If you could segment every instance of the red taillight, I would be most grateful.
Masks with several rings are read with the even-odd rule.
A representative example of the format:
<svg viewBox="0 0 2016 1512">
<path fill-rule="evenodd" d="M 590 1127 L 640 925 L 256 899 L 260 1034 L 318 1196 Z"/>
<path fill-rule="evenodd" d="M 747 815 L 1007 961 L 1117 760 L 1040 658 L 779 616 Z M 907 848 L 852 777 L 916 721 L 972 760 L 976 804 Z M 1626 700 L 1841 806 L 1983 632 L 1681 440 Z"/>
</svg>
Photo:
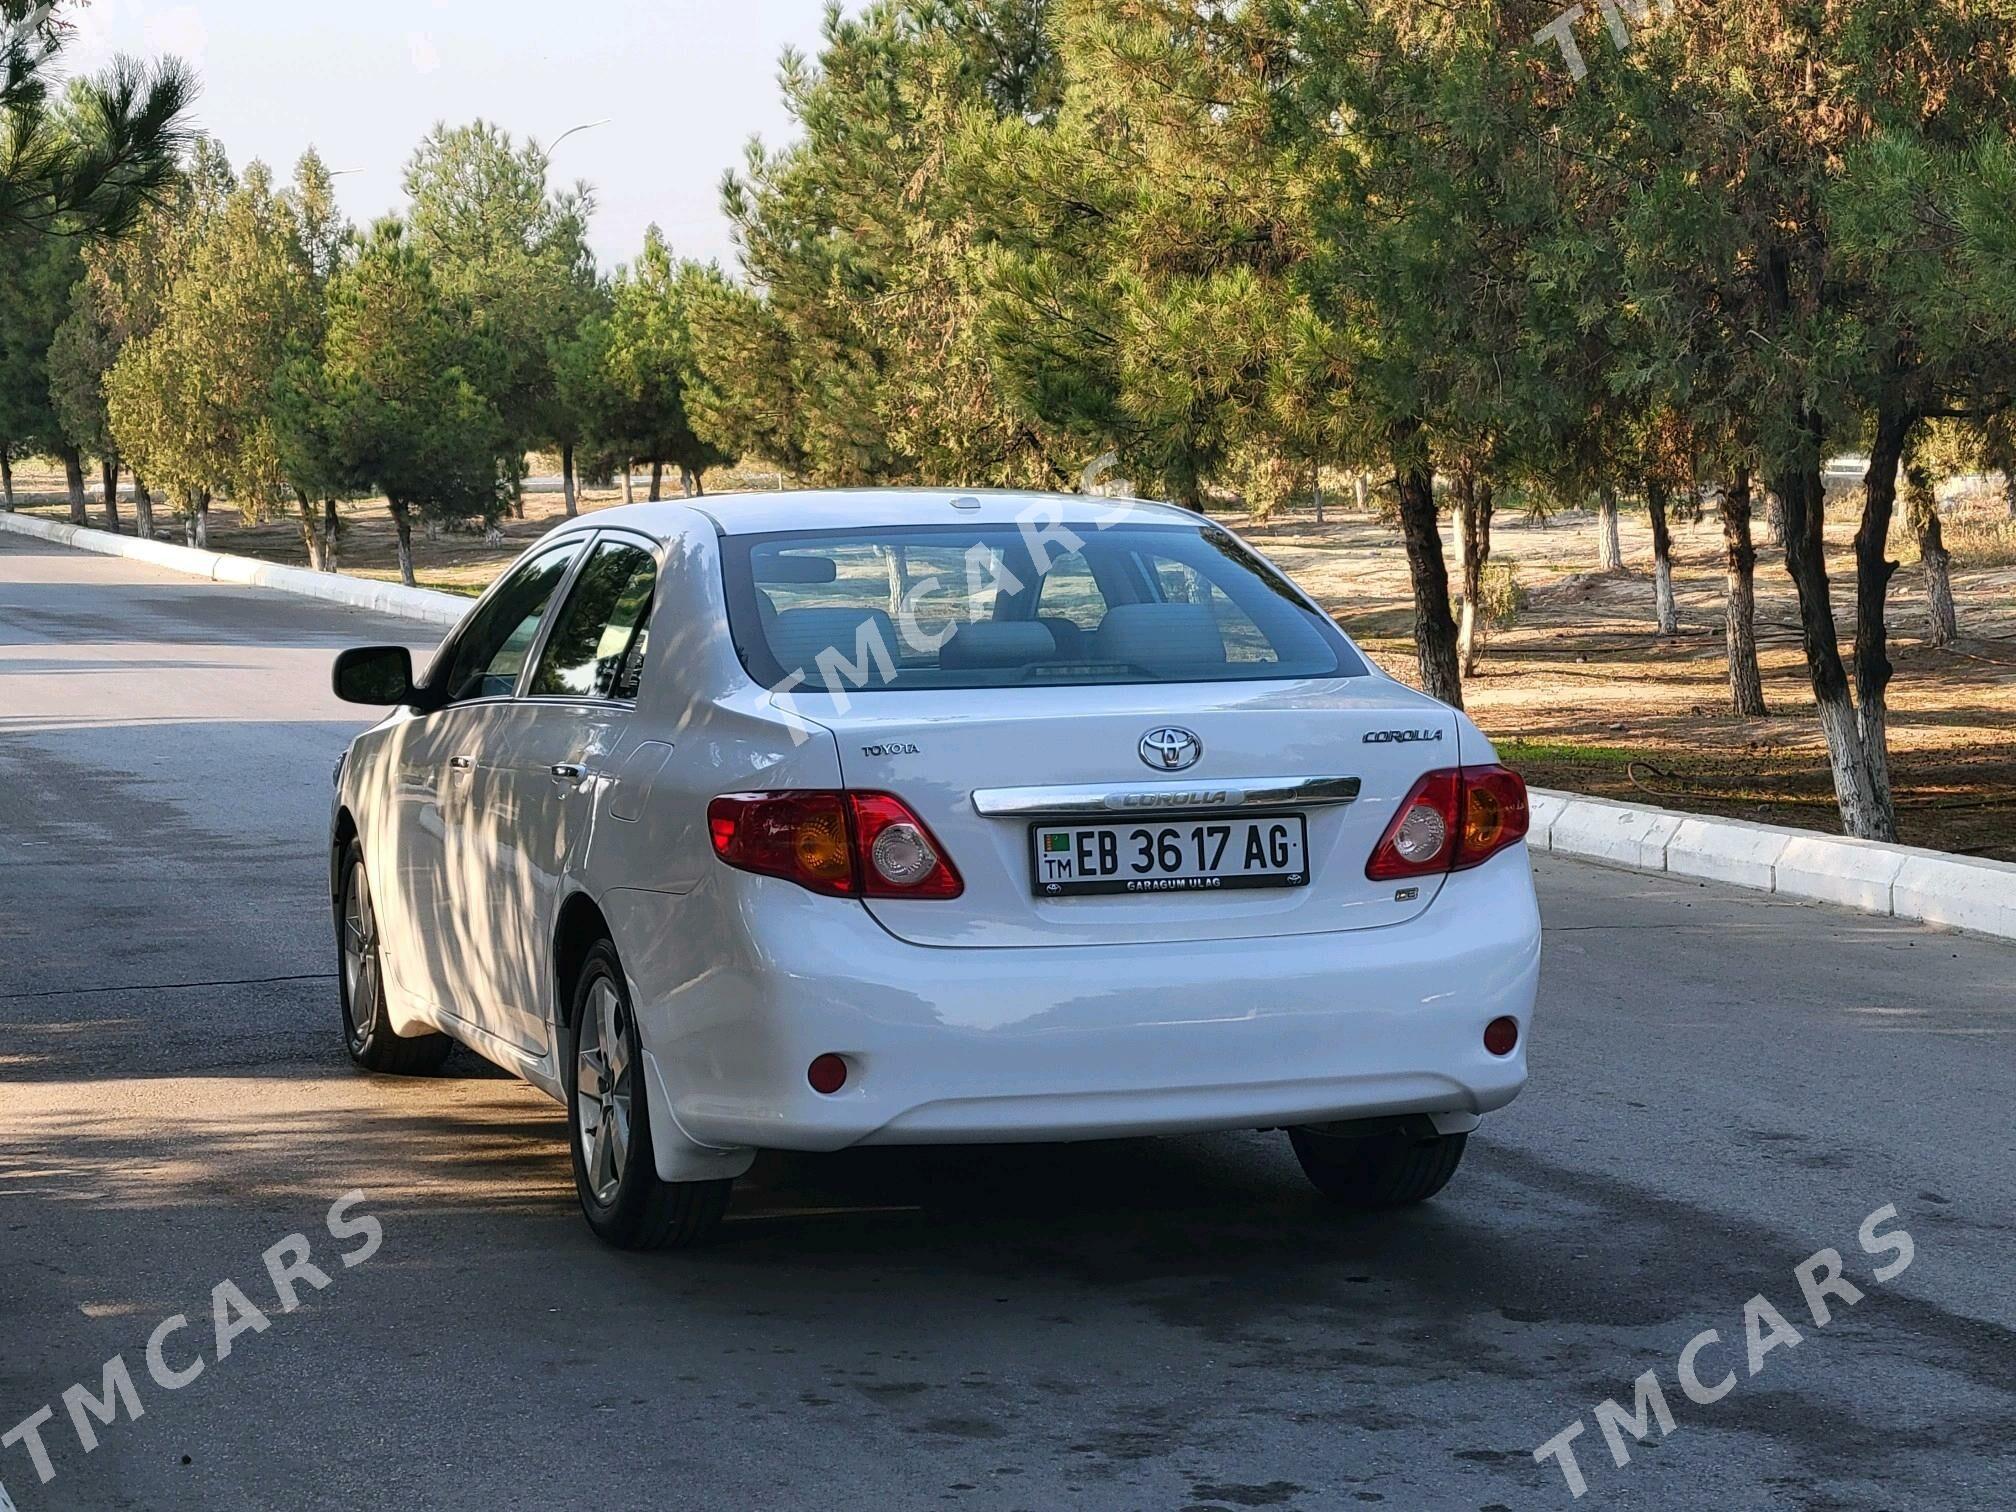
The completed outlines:
<svg viewBox="0 0 2016 1512">
<path fill-rule="evenodd" d="M 1453 769 L 1433 772 L 1421 778 L 1402 804 L 1367 864 L 1367 877 L 1377 881 L 1394 880 L 1451 870 L 1461 818 L 1461 773 Z"/>
<path fill-rule="evenodd" d="M 856 860 L 868 897 L 952 899 L 963 893 L 963 883 L 926 825 L 900 800 L 884 793 L 848 794 L 854 822 Z"/>
<path fill-rule="evenodd" d="M 709 810 L 709 833 L 718 858 L 742 870 L 780 877 L 824 895 L 947 900 L 962 895 L 963 883 L 928 827 L 899 799 L 887 794 L 822 791 L 731 794 L 713 800 Z"/>
<path fill-rule="evenodd" d="M 714 849 L 721 860 L 742 870 L 785 878 L 816 892 L 841 896 L 858 895 L 860 889 L 849 837 L 849 817 L 843 794 L 815 792 L 742 794 L 719 797 L 709 807 L 709 826 Z"/>
<path fill-rule="evenodd" d="M 1437 770 L 1422 777 L 1402 804 L 1368 862 L 1365 874 L 1378 882 L 1473 868 L 1527 836 L 1529 820 L 1525 782 L 1508 768 L 1493 766 Z"/>
</svg>

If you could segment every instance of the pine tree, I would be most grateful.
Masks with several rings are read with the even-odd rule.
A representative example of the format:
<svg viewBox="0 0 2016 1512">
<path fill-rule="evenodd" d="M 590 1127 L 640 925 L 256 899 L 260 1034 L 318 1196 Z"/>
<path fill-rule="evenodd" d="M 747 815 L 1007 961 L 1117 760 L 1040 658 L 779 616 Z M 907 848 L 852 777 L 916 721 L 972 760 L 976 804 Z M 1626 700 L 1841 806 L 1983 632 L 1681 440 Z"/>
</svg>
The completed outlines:
<svg viewBox="0 0 2016 1512">
<path fill-rule="evenodd" d="M 86 523 L 80 452 L 66 433 L 51 395 L 50 352 L 66 312 L 68 291 L 81 274 L 81 243 L 73 237 L 39 236 L 0 237 L 0 453 L 9 458 L 47 452 L 61 457 L 68 477 L 71 520 Z M 13 501 L 10 464 L 5 500 L 11 509 Z"/>
<path fill-rule="evenodd" d="M 410 200 L 409 235 L 443 293 L 465 305 L 482 348 L 471 353 L 466 375 L 492 402 L 520 459 L 513 476 L 514 499 L 522 488 L 524 452 L 558 440 L 579 418 L 559 410 L 554 359 L 591 313 L 600 293 L 586 235 L 595 200 L 587 184 L 556 191 L 549 186 L 549 158 L 536 140 L 519 147 L 508 133 L 482 120 L 463 127 L 436 126 L 407 167 L 405 186 Z"/>
<path fill-rule="evenodd" d="M 328 469 L 332 492 L 384 494 L 398 533 L 401 579 L 415 586 L 411 531 L 416 519 L 446 523 L 493 522 L 506 503 L 517 467 L 512 433 L 482 390 L 467 376 L 471 359 L 485 360 L 468 330 L 466 313 L 438 286 L 430 267 L 397 219 L 379 221 L 357 254 L 329 280 L 326 333 L 319 362 L 296 360 L 285 370 L 277 412 L 285 418 L 280 451 Z"/>
<path fill-rule="evenodd" d="M 990 347 L 1011 397 L 1085 459 L 1112 448 L 1127 473 L 1195 509 L 1205 506 L 1207 483 L 1235 469 L 1265 504 L 1283 492 L 1282 473 L 1304 471 L 1321 448 L 1297 390 L 1274 381 L 1295 305 L 1288 274 L 1307 252 L 1306 210 L 1279 144 L 1270 102 L 1294 66 L 1287 42 L 1264 5 L 1209 7 L 1167 0 L 1118 8 L 1091 0 L 1067 0 L 1056 13 L 1062 88 L 1055 118 L 973 117 L 959 144 L 959 168 L 994 222 L 984 315 Z"/>
<path fill-rule="evenodd" d="M 123 349 L 105 384 L 112 435 L 137 469 L 168 491 L 190 521 L 196 544 L 207 541 L 207 512 L 212 496 L 228 495 L 246 518 L 257 520 L 293 499 L 278 459 L 271 400 L 272 380 L 304 333 L 319 321 L 319 301 L 293 209 L 277 194 L 265 166 L 254 162 L 240 184 L 206 220 L 164 301 L 156 329 Z"/>
<path fill-rule="evenodd" d="M 1949 412 L 1979 415 L 2009 403 L 2012 316 L 2006 248 L 2016 85 L 2003 61 L 2016 52 L 2016 17 L 2006 8 L 1937 0 L 1903 10 L 1879 0 L 1845 0 L 1825 8 L 1696 7 L 1664 24 L 1655 12 L 1638 48 L 1577 80 L 1564 68 L 1552 78 L 1554 131 L 1573 148 L 1561 155 L 1591 262 L 1617 271 L 1618 302 L 1642 328 L 1607 369 L 1614 387 L 1666 393 L 1710 422 L 1737 405 L 1735 447 L 1753 446 L 1785 517 L 1788 568 L 1798 591 L 1804 648 L 1845 830 L 1863 838 L 1896 838 L 1887 746 L 1887 546 L 1901 460 L 1926 417 Z M 1856 546 L 1855 654 L 1852 681 L 1839 645 L 1824 547 L 1824 458 L 1865 434 L 1871 449 Z"/>
<path fill-rule="evenodd" d="M 1390 458 L 1415 599 L 1415 635 L 1422 685 L 1434 696 L 1461 706 L 1461 659 L 1440 535 L 1434 481 L 1437 470 L 1484 479 L 1534 456 L 1546 438 L 1568 428 L 1579 390 L 1571 375 L 1547 372 L 1527 334 L 1530 316 L 1526 270 L 1534 259 L 1543 195 L 1525 38 L 1509 31 L 1500 5 L 1449 7 L 1422 0 L 1327 1 L 1294 8 L 1295 77 L 1276 95 L 1277 118 L 1296 146 L 1312 221 L 1313 253 L 1297 274 L 1309 307 L 1297 360 L 1304 404 L 1332 430 L 1332 455 Z"/>
<path fill-rule="evenodd" d="M 700 491 L 704 470 L 732 463 L 735 454 L 702 439 L 689 413 L 686 395 L 694 380 L 695 362 L 690 310 L 695 299 L 717 291 L 722 282 L 718 271 L 689 262 L 676 263 L 661 232 L 654 226 L 636 263 L 619 271 L 613 283 L 602 351 L 602 386 L 607 406 L 600 422 L 602 435 L 626 455 L 652 464 L 652 499 L 660 498 L 664 466 L 677 467 L 685 494 Z"/>
<path fill-rule="evenodd" d="M 194 74 L 174 58 L 144 65 L 122 57 L 95 77 L 76 81 L 60 95 L 55 87 L 71 32 L 64 5 L 39 4 L 37 0 L 0 0 L 0 239 L 55 235 L 118 236 L 173 189 L 179 159 L 190 139 L 184 120 L 197 91 Z"/>
<path fill-rule="evenodd" d="M 1000 391 L 978 327 L 977 244 L 986 213 L 953 176 L 946 144 L 966 116 L 1042 114 L 1051 88 L 1048 44 L 1040 0 L 876 0 L 857 18 L 830 8 L 818 64 L 788 53 L 783 66 L 785 96 L 803 138 L 775 154 L 753 143 L 745 166 L 723 188 L 750 287 L 736 294 L 706 290 L 695 322 L 704 433 L 738 451 L 759 435 L 782 452 L 764 454 L 794 475 L 825 483 L 986 483 L 1055 478 L 1040 434 Z"/>
</svg>

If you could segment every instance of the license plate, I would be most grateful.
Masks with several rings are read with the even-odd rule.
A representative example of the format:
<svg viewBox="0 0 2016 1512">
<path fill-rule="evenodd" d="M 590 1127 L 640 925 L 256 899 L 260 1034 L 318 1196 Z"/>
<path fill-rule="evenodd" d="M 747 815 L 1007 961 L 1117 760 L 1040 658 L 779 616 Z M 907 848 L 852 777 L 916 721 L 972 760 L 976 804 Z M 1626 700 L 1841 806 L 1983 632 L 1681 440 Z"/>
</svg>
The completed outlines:
<svg viewBox="0 0 2016 1512">
<path fill-rule="evenodd" d="M 1111 824 L 1036 824 L 1031 829 L 1033 887 L 1039 897 L 1105 894 L 1203 892 L 1241 889 L 1302 887 L 1308 884 L 1306 821 L 1302 814 L 1170 819 Z"/>
</svg>

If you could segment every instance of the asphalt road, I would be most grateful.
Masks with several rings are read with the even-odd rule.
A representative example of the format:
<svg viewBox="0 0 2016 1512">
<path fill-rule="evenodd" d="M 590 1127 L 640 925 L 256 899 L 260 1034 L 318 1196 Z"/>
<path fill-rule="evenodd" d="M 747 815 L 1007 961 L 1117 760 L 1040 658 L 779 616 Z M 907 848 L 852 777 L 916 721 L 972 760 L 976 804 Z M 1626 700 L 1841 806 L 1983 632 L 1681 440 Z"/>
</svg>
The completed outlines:
<svg viewBox="0 0 2016 1512">
<path fill-rule="evenodd" d="M 696 1254 L 632 1258 L 598 1248 L 575 1212 L 557 1107 L 463 1055 L 435 1082 L 353 1074 L 340 1048 L 322 865 L 330 763 L 358 721 L 325 691 L 333 650 L 415 628 L 0 536 L 0 1435 L 45 1405 L 54 1481 L 42 1486 L 21 1443 L 0 1450 L 0 1480 L 22 1512 L 51 1508 L 1353 1508 L 1569 1507 L 1562 1473 L 1532 1452 L 1579 1417 L 1588 1506 L 1843 1508 L 2006 1506 L 2015 1404 L 2016 950 L 1888 921 L 1544 859 L 1539 880 L 1550 932 L 1530 1091 L 1485 1127 L 1443 1198 L 1399 1217 L 1342 1218 L 1307 1189 L 1279 1135 L 1247 1134 L 1106 1145 L 764 1159 L 738 1193 L 723 1242 Z M 1678 1422 L 1615 1468 L 1592 1410 L 1656 1368 Z M 86 1455 L 62 1399 L 123 1355 L 144 1416 L 103 1427 Z M 1814 1328 L 1792 1268 L 1832 1245 L 1864 1299 Z M 297 1232 L 331 1281 L 284 1314 L 260 1256 Z M 1857 1226 L 1888 1202 L 1915 1241 L 1910 1269 L 1878 1285 Z M 1761 1292 L 1804 1336 L 1744 1374 L 1744 1303 Z M 324 1214 L 352 1189 L 383 1228 L 378 1251 L 348 1270 Z M 270 1316 L 217 1357 L 212 1290 L 228 1278 Z M 1739 1375 L 1726 1398 L 1696 1407 L 1675 1384 L 1681 1346 L 1716 1327 L 1700 1376 Z M 172 1394 L 148 1377 L 148 1337 L 178 1313 L 163 1364 L 206 1371 Z"/>
</svg>

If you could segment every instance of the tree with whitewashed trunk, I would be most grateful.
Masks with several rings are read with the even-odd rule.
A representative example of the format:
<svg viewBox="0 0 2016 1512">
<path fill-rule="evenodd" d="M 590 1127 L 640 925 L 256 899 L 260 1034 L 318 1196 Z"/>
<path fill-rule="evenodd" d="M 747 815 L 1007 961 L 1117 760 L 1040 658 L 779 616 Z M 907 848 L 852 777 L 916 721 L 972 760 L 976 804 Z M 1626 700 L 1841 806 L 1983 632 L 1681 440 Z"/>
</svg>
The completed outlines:
<svg viewBox="0 0 2016 1512">
<path fill-rule="evenodd" d="M 329 284 L 355 250 L 357 231 L 336 202 L 332 173 L 313 146 L 297 162 L 293 182 L 282 198 L 292 215 L 292 229 L 312 292 L 308 315 L 290 335 L 288 364 L 303 358 L 312 360 L 321 347 Z M 312 570 L 335 573 L 341 548 L 342 522 L 337 503 L 345 490 L 340 467 L 332 462 L 328 444 L 306 445 L 301 434 L 288 435 L 276 417 L 274 442 L 280 475 L 294 499 L 302 542 Z M 276 383 L 270 398 L 276 410 L 286 401 L 286 390 Z"/>
<path fill-rule="evenodd" d="M 54 333 L 47 359 L 52 404 L 63 432 L 74 444 L 101 459 L 104 488 L 103 500 L 108 532 L 119 533 L 118 501 L 119 451 L 111 433 L 102 380 L 118 356 L 118 345 L 96 308 L 88 276 L 74 287 L 71 311 Z"/>
<path fill-rule="evenodd" d="M 207 216 L 165 298 L 154 330 L 123 347 L 105 382 L 110 433 L 137 469 L 169 490 L 185 508 L 197 544 L 207 544 L 207 507 L 212 496 L 228 496 L 248 522 L 263 519 L 292 501 L 278 457 L 272 401 L 273 376 L 319 328 L 321 305 L 294 210 L 276 191 L 269 170 L 255 161 L 237 187 Z"/>
<path fill-rule="evenodd" d="M 1483 651 L 1482 601 L 1484 576 L 1492 550 L 1491 529 L 1495 508 L 1495 484 L 1492 477 L 1467 462 L 1459 463 L 1453 477 L 1452 490 L 1455 499 L 1454 522 L 1462 585 L 1462 609 L 1458 631 L 1458 654 L 1464 678 L 1474 676 Z"/>
<path fill-rule="evenodd" d="M 436 126 L 405 169 L 409 234 L 443 293 L 456 301 L 482 342 L 465 357 L 465 377 L 483 391 L 509 433 L 516 460 L 511 480 L 514 512 L 523 514 L 524 455 L 534 447 L 574 442 L 579 417 L 561 408 L 554 362 L 602 297 L 586 236 L 595 198 L 586 182 L 557 190 L 550 185 L 551 154 L 535 140 L 517 144 L 509 133 L 481 119 L 465 127 Z"/>
<path fill-rule="evenodd" d="M 1753 473 L 1749 461 L 1731 462 L 1729 480 L 1722 490 L 1719 509 L 1725 549 L 1725 642 L 1732 707 L 1739 716 L 1762 717 L 1767 713 L 1755 635 L 1755 576 L 1756 552 L 1752 537 Z"/>
<path fill-rule="evenodd" d="M 1980 424 L 1980 461 L 1994 479 L 1999 479 L 2007 516 L 2016 521 L 2016 410 L 2004 410 L 1983 420 Z"/>
<path fill-rule="evenodd" d="M 588 309 L 574 329 L 552 338 L 549 355 L 555 385 L 547 418 L 549 438 L 559 449 L 565 515 L 570 518 L 578 516 L 580 460 L 583 449 L 592 445 L 606 448 L 613 434 L 612 419 L 617 400 L 609 382 L 607 361 L 611 336 L 608 290 L 599 283 Z M 626 503 L 629 498 L 626 458 Z"/>
<path fill-rule="evenodd" d="M 122 456 L 112 431 L 105 383 L 126 347 L 149 336 L 162 320 L 168 293 L 187 266 L 190 254 L 210 218 L 237 183 L 223 151 L 206 138 L 199 139 L 170 184 L 119 239 L 92 243 L 83 251 L 83 275 L 70 291 L 68 312 L 51 352 L 51 394 L 66 429 L 113 470 L 132 459 Z M 143 472 L 132 470 L 137 534 L 145 539 L 154 537 L 153 491 Z"/>
<path fill-rule="evenodd" d="M 1765 543 L 1772 548 L 1781 549 L 1786 545 L 1784 509 L 1782 502 L 1775 492 L 1767 492 L 1765 499 Z"/>
<path fill-rule="evenodd" d="M 494 523 L 508 504 L 514 467 L 513 438 L 484 393 L 466 376 L 465 365 L 482 359 L 463 313 L 434 282 L 431 270 L 395 218 L 378 222 L 357 254 L 329 280 L 326 330 L 318 360 L 296 360 L 284 381 L 297 392 L 295 402 L 320 436 L 330 438 L 326 463 L 351 493 L 374 490 L 385 497 L 397 531 L 401 582 L 417 587 L 411 534 L 416 523 Z"/>
<path fill-rule="evenodd" d="M 608 314 L 592 334 L 600 367 L 593 379 L 599 387 L 597 427 L 607 441 L 651 465 L 650 499 L 661 498 L 665 467 L 677 467 L 685 496 L 704 492 L 704 470 L 733 463 L 734 453 L 702 437 L 687 399 L 698 377 L 693 307 L 727 292 L 726 281 L 715 267 L 675 259 L 662 233 L 654 226 L 647 229 L 645 245 L 635 263 L 618 269 L 609 289 Z"/>
<path fill-rule="evenodd" d="M 32 235 L 0 236 L 0 443 L 5 443 L 14 457 L 42 454 L 62 455 L 69 483 L 72 522 L 85 524 L 81 457 L 65 431 L 51 398 L 49 355 L 65 311 L 68 291 L 81 272 L 80 243 L 73 238 Z"/>
<path fill-rule="evenodd" d="M 1906 522 L 1917 542 L 1921 569 L 1924 573 L 1928 620 L 1927 644 L 1935 649 L 1950 649 L 1960 637 L 1950 574 L 1950 555 L 1944 544 L 1935 484 L 1928 466 L 1916 459 L 1907 459 L 1905 488 Z"/>
<path fill-rule="evenodd" d="M 1685 417 L 1668 407 L 1657 411 L 1639 430 L 1638 444 L 1642 453 L 1641 485 L 1650 523 L 1653 550 L 1654 620 L 1660 636 L 1677 636 L 1679 629 L 1672 560 L 1672 506 L 1676 486 L 1698 498 L 1698 485 L 1695 478 L 1702 438 Z"/>
<path fill-rule="evenodd" d="M 1581 147 L 1572 169 L 1604 183 L 1609 214 L 1583 222 L 1612 260 L 1644 336 L 1617 372 L 1627 382 L 1685 393 L 1691 366 L 1724 364 L 1724 396 L 1741 396 L 1765 482 L 1784 509 L 1787 566 L 1798 593 L 1803 644 L 1845 830 L 1866 839 L 1896 838 L 1887 743 L 1887 541 L 1900 461 L 1918 424 L 1938 413 L 1974 413 L 2006 402 L 2013 353 L 2006 243 L 2009 204 L 2016 195 L 2016 80 L 1999 61 L 2016 54 L 2016 12 L 1951 0 L 1927 0 L 1906 17 L 1880 0 L 1843 0 L 1823 11 L 1683 5 L 1672 21 L 1652 20 L 1628 60 L 1559 79 L 1561 127 Z M 1871 439 L 1856 549 L 1856 641 L 1852 678 L 1838 642 L 1825 550 L 1825 458 L 1863 434 Z"/>
<path fill-rule="evenodd" d="M 1652 533 L 1654 557 L 1654 613 L 1658 632 L 1663 636 L 1675 636 L 1679 630 L 1672 572 L 1669 511 L 1670 489 L 1665 478 L 1650 474 L 1643 483 Z"/>
<path fill-rule="evenodd" d="M 1479 579 L 1488 557 L 1487 507 L 1502 469 L 1531 458 L 1539 439 L 1568 430 L 1582 374 L 1546 371 L 1553 344 L 1532 334 L 1540 245 L 1551 182 L 1543 167 L 1551 149 L 1533 119 L 1538 101 L 1527 38 L 1497 5 L 1455 8 L 1413 0 L 1364 5 L 1333 0 L 1291 9 L 1280 85 L 1271 89 L 1279 134 L 1298 152 L 1289 184 L 1310 210 L 1309 251 L 1292 273 L 1307 309 L 1294 357 L 1301 404 L 1331 421 L 1333 456 L 1389 458 L 1414 596 L 1416 645 L 1422 684 L 1434 696 L 1461 706 L 1464 653 L 1450 598 L 1434 485 L 1436 473 L 1471 476 L 1458 505 L 1469 575 Z M 1477 639 L 1473 620 L 1468 659 L 1475 663 Z"/>
<path fill-rule="evenodd" d="M 1989 465 L 1993 447 L 1988 426 L 1936 419 L 1922 427 L 1905 459 L 1906 522 L 1916 541 L 1924 584 L 1929 629 L 1927 643 L 1935 649 L 1950 649 L 1960 638 L 1959 620 L 1951 582 L 1951 558 L 1945 543 L 1938 498 L 1940 486 L 1951 479 L 1976 472 Z"/>
<path fill-rule="evenodd" d="M 1624 564 L 1621 546 L 1619 498 L 1615 484 L 1606 478 L 1597 487 L 1597 569 L 1606 572 L 1622 571 Z"/>
</svg>

